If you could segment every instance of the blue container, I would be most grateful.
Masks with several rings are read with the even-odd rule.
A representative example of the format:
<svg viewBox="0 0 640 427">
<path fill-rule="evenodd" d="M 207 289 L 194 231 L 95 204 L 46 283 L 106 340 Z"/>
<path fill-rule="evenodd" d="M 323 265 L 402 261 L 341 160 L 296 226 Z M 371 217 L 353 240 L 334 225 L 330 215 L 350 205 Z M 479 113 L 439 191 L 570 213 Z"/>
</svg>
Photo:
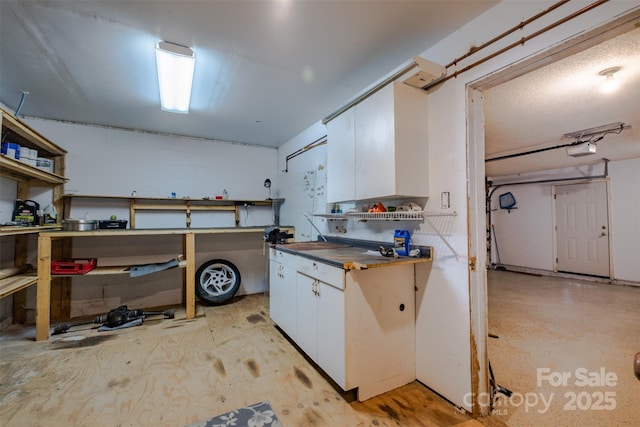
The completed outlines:
<svg viewBox="0 0 640 427">
<path fill-rule="evenodd" d="M 400 255 L 405 256 L 409 256 L 410 246 L 410 232 L 407 230 L 395 230 L 394 239 L 394 245 L 396 252 Z"/>
<path fill-rule="evenodd" d="M 6 155 L 11 158 L 18 160 L 20 159 L 20 145 L 13 143 L 6 142 L 2 142 L 1 145 L 1 153 Z"/>
</svg>

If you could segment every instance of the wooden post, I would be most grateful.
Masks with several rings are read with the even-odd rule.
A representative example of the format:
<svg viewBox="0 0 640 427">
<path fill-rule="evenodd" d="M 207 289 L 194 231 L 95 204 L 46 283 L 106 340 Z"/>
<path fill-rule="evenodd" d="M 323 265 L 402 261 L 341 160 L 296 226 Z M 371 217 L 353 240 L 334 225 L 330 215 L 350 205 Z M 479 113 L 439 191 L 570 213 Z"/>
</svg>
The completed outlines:
<svg viewBox="0 0 640 427">
<path fill-rule="evenodd" d="M 130 229 L 135 229 L 135 199 L 132 198 L 130 201 L 129 216 L 129 223 Z"/>
<path fill-rule="evenodd" d="M 186 276 L 184 281 L 185 285 L 185 294 L 186 318 L 191 319 L 195 318 L 195 242 L 195 233 L 184 233 L 184 250 L 187 263 L 185 274 Z"/>
<path fill-rule="evenodd" d="M 71 302 L 72 280 L 70 277 L 58 277 L 51 280 L 50 291 L 51 300 L 50 311 L 51 320 L 57 321 L 69 319 L 71 316 Z M 71 238 L 64 238 L 53 241 L 51 247 L 51 259 L 66 259 L 71 258 L 72 252 L 72 245 Z"/>
<path fill-rule="evenodd" d="M 50 295 L 51 273 L 51 237 L 38 236 L 38 270 L 37 293 L 36 318 L 36 341 L 49 339 L 50 314 Z"/>
</svg>

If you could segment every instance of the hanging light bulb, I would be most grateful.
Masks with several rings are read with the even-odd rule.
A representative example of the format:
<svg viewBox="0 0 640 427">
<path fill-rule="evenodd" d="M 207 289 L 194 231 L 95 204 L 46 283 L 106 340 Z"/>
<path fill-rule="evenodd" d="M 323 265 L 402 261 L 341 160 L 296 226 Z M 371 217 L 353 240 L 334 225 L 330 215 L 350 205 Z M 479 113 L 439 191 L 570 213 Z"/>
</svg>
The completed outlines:
<svg viewBox="0 0 640 427">
<path fill-rule="evenodd" d="M 599 75 L 604 76 L 605 80 L 600 89 L 604 93 L 611 93 L 615 91 L 619 86 L 619 82 L 614 78 L 614 74 L 620 70 L 620 67 L 612 67 L 603 70 L 599 72 Z"/>
</svg>

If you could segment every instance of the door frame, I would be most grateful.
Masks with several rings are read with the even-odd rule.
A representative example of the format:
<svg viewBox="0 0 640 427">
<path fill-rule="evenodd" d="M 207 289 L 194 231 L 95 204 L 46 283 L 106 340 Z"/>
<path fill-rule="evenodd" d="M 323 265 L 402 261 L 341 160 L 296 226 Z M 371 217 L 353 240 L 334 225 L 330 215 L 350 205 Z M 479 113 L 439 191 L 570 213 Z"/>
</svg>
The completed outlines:
<svg viewBox="0 0 640 427">
<path fill-rule="evenodd" d="M 472 413 L 474 417 L 489 415 L 490 409 L 485 398 L 490 393 L 488 361 L 488 311 L 487 244 L 486 233 L 487 227 L 485 169 L 484 161 L 485 153 L 483 96 L 482 91 L 490 88 L 599 44 L 618 35 L 633 29 L 640 10 L 636 10 L 593 29 L 577 35 L 530 57 L 526 57 L 506 67 L 493 70 L 466 85 L 466 107 L 467 125 L 466 142 L 467 162 L 466 166 L 467 182 L 467 204 L 469 273 L 471 353 L 472 393 Z M 613 277 L 612 249 L 610 240 L 610 277 Z M 611 235 L 611 224 L 609 224 L 609 239 Z M 612 216 L 608 210 L 609 222 Z"/>
<path fill-rule="evenodd" d="M 607 212 L 607 233 L 608 255 L 608 279 L 614 278 L 612 250 L 612 243 L 611 238 L 612 234 L 611 229 L 611 187 L 610 178 L 602 178 L 598 179 L 591 179 L 583 181 L 571 182 L 564 183 L 560 182 L 552 184 L 552 211 L 553 255 L 553 273 L 559 273 L 558 262 L 557 222 L 557 209 L 556 186 L 572 185 L 587 184 L 600 182 L 604 182 L 606 187 L 605 207 Z M 574 274 L 578 275 L 583 274 L 574 272 L 566 274 Z"/>
</svg>

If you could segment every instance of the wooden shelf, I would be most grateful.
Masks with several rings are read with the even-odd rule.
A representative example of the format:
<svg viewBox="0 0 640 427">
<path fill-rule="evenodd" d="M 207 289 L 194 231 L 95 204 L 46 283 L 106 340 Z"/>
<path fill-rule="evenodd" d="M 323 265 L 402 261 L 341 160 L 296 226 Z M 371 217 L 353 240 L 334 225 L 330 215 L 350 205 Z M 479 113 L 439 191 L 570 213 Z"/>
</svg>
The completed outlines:
<svg viewBox="0 0 640 427">
<path fill-rule="evenodd" d="M 42 232 L 59 230 L 62 228 L 61 225 L 55 224 L 54 225 L 38 226 L 34 227 L 14 226 L 0 226 L 0 236 L 10 236 L 28 234 L 36 234 Z"/>
<path fill-rule="evenodd" d="M 55 156 L 64 156 L 67 152 L 67 151 L 53 143 L 39 133 L 28 125 L 5 110 L 1 108 L 2 116 L 1 124 L 5 131 L 9 131 L 8 141 L 26 146 L 44 150 L 50 155 Z"/>
<path fill-rule="evenodd" d="M 284 199 L 249 200 L 243 199 L 223 199 L 201 198 L 180 198 L 160 197 L 126 196 L 100 195 L 72 194 L 63 194 L 63 198 L 72 198 L 79 199 L 83 198 L 90 199 L 114 199 L 140 201 L 149 201 L 166 202 L 172 205 L 188 202 L 191 202 L 209 205 L 231 206 L 249 204 L 252 206 L 270 206 L 273 204 L 284 201 Z"/>
<path fill-rule="evenodd" d="M 12 276 L 4 279 L 0 279 L 0 298 L 3 298 L 34 284 L 37 282 L 37 276 L 35 271 L 29 273 L 18 275 Z"/>
<path fill-rule="evenodd" d="M 64 184 L 66 182 L 66 178 L 29 165 L 4 155 L 0 155 L 0 166 L 2 169 L 2 175 L 14 180 L 35 179 L 49 184 L 60 185 Z"/>
<path fill-rule="evenodd" d="M 96 195 L 66 194 L 62 196 L 64 200 L 63 218 L 70 216 L 72 200 L 85 199 L 120 200 L 127 201 L 129 205 L 129 215 L 128 224 L 131 229 L 136 229 L 136 211 L 176 211 L 185 213 L 185 228 L 191 228 L 191 212 L 230 212 L 234 214 L 236 227 L 240 229 L 240 213 L 244 206 L 275 207 L 276 215 L 279 219 L 279 206 L 285 199 L 247 200 L 213 199 L 209 198 L 174 198 L 127 196 L 106 196 Z"/>
<path fill-rule="evenodd" d="M 209 228 L 182 228 L 160 229 L 109 229 L 85 231 L 43 231 L 39 235 L 53 239 L 72 237 L 99 237 L 116 236 L 120 237 L 133 236 L 170 235 L 201 234 L 218 234 L 241 233 L 253 233 L 264 234 L 265 230 L 265 226 L 259 226 L 255 227 L 231 227 Z M 278 226 L 282 229 L 291 229 L 291 227 L 283 226 Z"/>
<path fill-rule="evenodd" d="M 51 276 L 52 278 L 59 277 L 76 277 L 93 276 L 100 275 L 98 276 L 108 275 L 129 274 L 131 266 L 107 266 L 105 267 L 97 267 L 93 270 L 90 271 L 85 274 L 76 274 L 72 275 L 58 274 L 52 274 Z M 187 264 L 187 260 L 181 260 L 176 267 L 169 268 L 165 270 L 160 271 L 164 271 L 175 268 L 186 268 Z"/>
</svg>

